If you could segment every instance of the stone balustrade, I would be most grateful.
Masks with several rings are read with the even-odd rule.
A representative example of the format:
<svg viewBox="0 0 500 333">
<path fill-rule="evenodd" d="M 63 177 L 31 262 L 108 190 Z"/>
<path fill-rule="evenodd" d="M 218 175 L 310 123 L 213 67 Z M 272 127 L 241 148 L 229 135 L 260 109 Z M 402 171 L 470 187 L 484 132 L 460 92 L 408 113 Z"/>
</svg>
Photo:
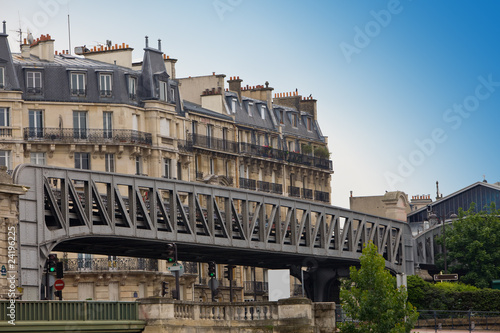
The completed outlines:
<svg viewBox="0 0 500 333">
<path fill-rule="evenodd" d="M 195 331 L 199 333 L 210 332 L 280 332 L 309 333 L 323 333 L 335 331 L 335 303 L 312 303 L 308 298 L 294 298 L 284 299 L 277 302 L 270 302 L 204 303 L 177 301 L 169 299 L 155 298 L 139 299 L 140 307 L 139 313 L 141 318 L 147 322 L 145 333 L 176 332 L 181 333 Z"/>
</svg>

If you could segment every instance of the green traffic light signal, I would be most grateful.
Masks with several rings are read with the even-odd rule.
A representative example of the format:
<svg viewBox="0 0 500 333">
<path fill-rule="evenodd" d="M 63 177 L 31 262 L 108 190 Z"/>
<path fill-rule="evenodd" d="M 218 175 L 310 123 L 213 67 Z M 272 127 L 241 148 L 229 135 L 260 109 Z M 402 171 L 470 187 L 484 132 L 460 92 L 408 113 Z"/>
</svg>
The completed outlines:
<svg viewBox="0 0 500 333">
<path fill-rule="evenodd" d="M 55 272 L 55 267 L 51 266 L 50 268 L 49 266 L 49 271 L 51 272 Z"/>
</svg>

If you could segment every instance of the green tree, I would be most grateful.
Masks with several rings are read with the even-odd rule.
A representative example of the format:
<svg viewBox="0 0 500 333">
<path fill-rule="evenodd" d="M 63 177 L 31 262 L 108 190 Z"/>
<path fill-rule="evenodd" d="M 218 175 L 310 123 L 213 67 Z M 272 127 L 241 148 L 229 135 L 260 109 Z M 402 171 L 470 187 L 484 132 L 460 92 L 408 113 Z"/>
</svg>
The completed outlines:
<svg viewBox="0 0 500 333">
<path fill-rule="evenodd" d="M 500 209 L 499 211 L 493 202 L 488 209 L 475 213 L 475 204 L 472 204 L 468 211 L 459 210 L 459 219 L 453 222 L 452 226 L 448 226 L 446 230 L 446 243 L 448 268 L 450 272 L 459 274 L 461 282 L 475 286 L 479 288 L 487 288 L 491 286 L 491 281 L 500 278 Z"/>
<path fill-rule="evenodd" d="M 362 333 L 366 332 L 375 333 L 397 333 L 410 332 L 419 316 L 416 310 L 407 300 L 407 293 L 404 287 L 396 288 L 396 280 L 385 268 L 385 260 L 378 252 L 376 247 L 371 241 L 363 250 L 360 260 L 361 266 L 359 270 L 354 267 L 350 267 L 350 279 L 346 280 L 340 293 L 343 311 L 353 320 L 339 324 L 340 332 L 345 333 Z"/>
</svg>

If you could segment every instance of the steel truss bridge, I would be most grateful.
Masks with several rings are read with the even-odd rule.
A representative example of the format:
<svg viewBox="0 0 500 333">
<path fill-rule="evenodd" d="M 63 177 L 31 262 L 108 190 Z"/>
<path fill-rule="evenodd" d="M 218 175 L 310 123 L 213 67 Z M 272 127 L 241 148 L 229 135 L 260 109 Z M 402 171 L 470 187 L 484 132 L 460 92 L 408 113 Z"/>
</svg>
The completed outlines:
<svg viewBox="0 0 500 333">
<path fill-rule="evenodd" d="M 303 274 L 307 294 L 314 301 L 332 301 L 337 278 L 346 273 L 349 266 L 359 264 L 363 244 L 372 240 L 386 260 L 386 267 L 394 273 L 413 274 L 414 267 L 412 234 L 407 223 L 364 214 L 325 204 L 254 191 L 167 179 L 31 165 L 18 166 L 13 174 L 14 183 L 29 186 L 29 191 L 19 199 L 20 284 L 24 287 L 25 299 L 38 299 L 45 260 L 51 251 L 60 251 L 164 259 L 166 243 L 177 243 L 179 261 L 212 262 L 272 268 L 290 268 L 294 275 L 300 274 L 302 267 L 309 267 Z"/>
</svg>

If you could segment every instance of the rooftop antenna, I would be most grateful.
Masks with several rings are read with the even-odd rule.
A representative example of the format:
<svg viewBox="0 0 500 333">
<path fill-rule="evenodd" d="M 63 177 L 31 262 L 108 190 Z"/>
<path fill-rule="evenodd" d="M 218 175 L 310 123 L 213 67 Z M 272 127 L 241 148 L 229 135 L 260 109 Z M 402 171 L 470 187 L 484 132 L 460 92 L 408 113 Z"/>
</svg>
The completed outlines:
<svg viewBox="0 0 500 333">
<path fill-rule="evenodd" d="M 68 10 L 68 34 L 69 50 L 69 54 L 71 54 L 71 37 L 70 26 L 70 22 L 69 7 Z"/>
</svg>

